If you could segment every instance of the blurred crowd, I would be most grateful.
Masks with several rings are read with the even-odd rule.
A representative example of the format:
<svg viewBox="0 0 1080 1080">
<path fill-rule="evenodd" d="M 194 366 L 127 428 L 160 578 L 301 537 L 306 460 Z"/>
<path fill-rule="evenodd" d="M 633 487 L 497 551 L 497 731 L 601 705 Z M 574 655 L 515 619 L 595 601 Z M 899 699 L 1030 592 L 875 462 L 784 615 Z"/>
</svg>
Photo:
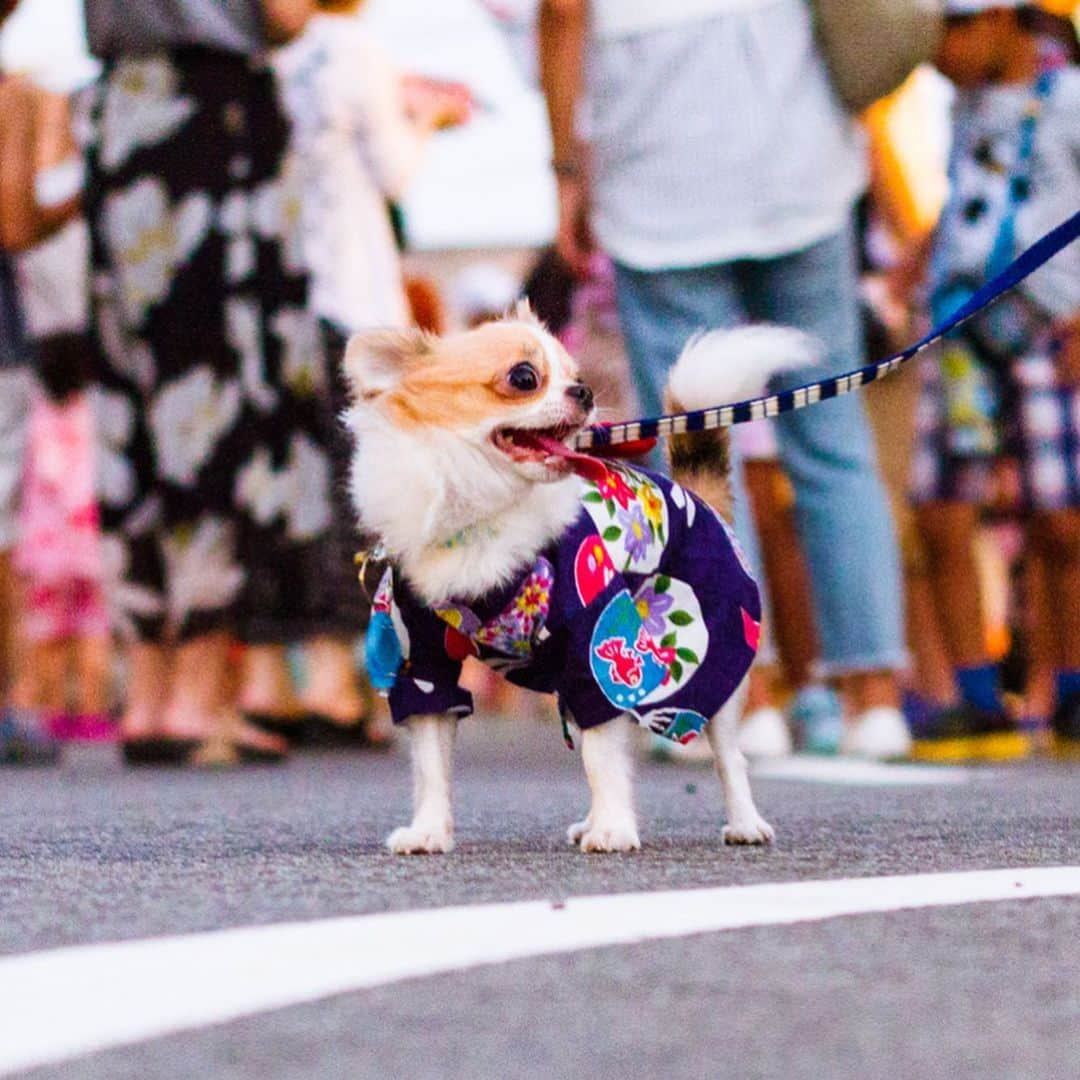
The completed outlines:
<svg viewBox="0 0 1080 1080">
<path fill-rule="evenodd" d="M 1036 239 L 1080 209 L 1080 56 L 1072 0 L 897 0 L 856 6 L 832 0 L 478 0 L 548 110 L 559 223 L 553 245 L 522 260 L 476 255 L 453 275 L 407 273 L 408 223 L 400 204 L 434 137 L 472 122 L 479 106 L 467 85 L 397 69 L 357 0 L 85 0 L 87 39 L 101 74 L 77 94 L 56 94 L 16 71 L 0 75 L 0 765 L 55 763 L 66 740 L 115 742 L 130 766 L 267 764 L 304 749 L 384 750 L 394 737 L 361 662 L 369 602 L 355 560 L 369 545 L 352 512 L 347 391 L 341 360 L 353 332 L 411 324 L 442 333 L 498 317 L 523 296 L 582 363 L 604 420 L 657 415 L 666 371 L 695 332 L 757 321 L 797 326 L 820 341 L 820 362 L 780 386 L 856 369 L 920 338 Z M 1080 245 L 1075 245 L 884 385 L 734 430 L 738 537 L 761 582 L 768 617 L 741 735 L 751 757 L 806 753 L 936 761 L 1005 760 L 1044 750 L 1080 751 Z M 479 665 L 464 676 L 491 712 L 551 715 Z"/>
</svg>

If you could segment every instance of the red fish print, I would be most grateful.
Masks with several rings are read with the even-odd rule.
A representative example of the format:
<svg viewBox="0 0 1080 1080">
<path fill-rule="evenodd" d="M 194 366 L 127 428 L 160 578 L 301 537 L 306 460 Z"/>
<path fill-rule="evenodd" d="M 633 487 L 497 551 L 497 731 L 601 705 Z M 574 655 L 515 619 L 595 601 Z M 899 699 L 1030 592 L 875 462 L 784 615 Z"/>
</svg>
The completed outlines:
<svg viewBox="0 0 1080 1080">
<path fill-rule="evenodd" d="M 626 649 L 625 638 L 609 638 L 601 643 L 595 650 L 597 657 L 610 663 L 609 675 L 612 683 L 634 688 L 640 685 L 642 675 L 643 663 L 641 656 Z"/>
</svg>

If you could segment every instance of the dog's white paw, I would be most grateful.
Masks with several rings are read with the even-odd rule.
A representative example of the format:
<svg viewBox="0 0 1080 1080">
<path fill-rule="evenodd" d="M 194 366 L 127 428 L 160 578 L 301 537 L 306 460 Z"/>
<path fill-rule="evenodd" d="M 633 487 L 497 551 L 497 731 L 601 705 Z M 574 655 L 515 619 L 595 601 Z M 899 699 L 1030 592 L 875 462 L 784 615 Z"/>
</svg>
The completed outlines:
<svg viewBox="0 0 1080 1080">
<path fill-rule="evenodd" d="M 744 821 L 737 821 L 723 827 L 722 836 L 725 844 L 734 845 L 760 845 L 770 843 L 774 839 L 775 829 L 759 815 Z"/>
<path fill-rule="evenodd" d="M 393 854 L 423 854 L 448 853 L 453 850 L 454 840 L 452 828 L 448 825 L 441 823 L 413 823 L 412 825 L 400 827 L 394 830 L 386 840 L 386 846 Z"/>
<path fill-rule="evenodd" d="M 577 846 L 581 841 L 582 837 L 588 832 L 591 826 L 591 820 L 587 818 L 570 825 L 566 832 L 567 843 Z"/>
<path fill-rule="evenodd" d="M 640 850 L 641 845 L 636 825 L 633 820 L 590 823 L 581 823 L 589 826 L 580 833 L 578 842 L 582 852 L 591 853 L 605 853 L 626 852 Z"/>
</svg>

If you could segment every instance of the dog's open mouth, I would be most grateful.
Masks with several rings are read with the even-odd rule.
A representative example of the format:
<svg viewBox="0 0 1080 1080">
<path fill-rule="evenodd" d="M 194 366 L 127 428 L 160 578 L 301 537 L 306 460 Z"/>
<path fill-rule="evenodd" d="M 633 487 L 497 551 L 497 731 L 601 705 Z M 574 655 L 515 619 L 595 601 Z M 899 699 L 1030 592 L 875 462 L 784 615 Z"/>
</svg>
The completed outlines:
<svg viewBox="0 0 1080 1080">
<path fill-rule="evenodd" d="M 580 429 L 580 426 L 566 423 L 546 428 L 525 429 L 521 428 L 503 428 L 496 430 L 492 438 L 496 447 L 514 461 L 538 463 L 553 469 L 569 469 L 578 454 L 572 449 L 570 442 Z"/>
</svg>

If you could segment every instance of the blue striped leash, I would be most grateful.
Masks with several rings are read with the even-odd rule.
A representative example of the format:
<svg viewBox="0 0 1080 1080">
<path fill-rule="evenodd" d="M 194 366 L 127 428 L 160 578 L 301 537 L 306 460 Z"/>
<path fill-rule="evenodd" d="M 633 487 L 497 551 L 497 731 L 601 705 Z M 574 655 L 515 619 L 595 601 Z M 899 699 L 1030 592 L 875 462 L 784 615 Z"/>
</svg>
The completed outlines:
<svg viewBox="0 0 1080 1080">
<path fill-rule="evenodd" d="M 1000 273 L 978 290 L 950 316 L 916 343 L 886 359 L 840 375 L 771 395 L 701 410 L 591 427 L 581 432 L 575 442 L 575 448 L 582 451 L 684 433 L 718 429 L 798 410 L 820 402 L 852 392 L 891 373 L 965 321 L 991 304 L 1034 272 L 1080 236 L 1080 212 L 1077 212 L 1022 253 Z"/>
</svg>

